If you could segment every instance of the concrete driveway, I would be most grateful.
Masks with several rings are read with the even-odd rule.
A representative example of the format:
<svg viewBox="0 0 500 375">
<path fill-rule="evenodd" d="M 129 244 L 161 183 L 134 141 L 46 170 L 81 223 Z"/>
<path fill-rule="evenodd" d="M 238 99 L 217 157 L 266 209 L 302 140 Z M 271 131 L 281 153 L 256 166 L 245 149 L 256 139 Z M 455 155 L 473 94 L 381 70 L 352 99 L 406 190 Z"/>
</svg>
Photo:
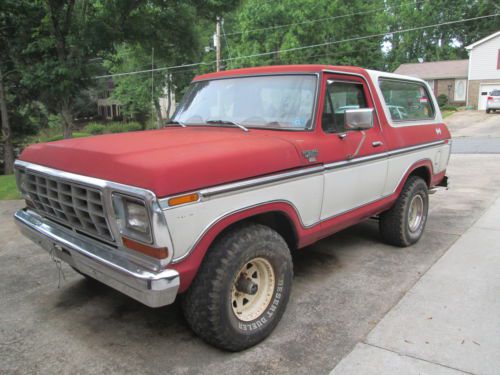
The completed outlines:
<svg viewBox="0 0 500 375">
<path fill-rule="evenodd" d="M 478 154 L 500 154 L 500 112 L 487 114 L 483 111 L 460 111 L 445 119 L 453 137 L 452 148 L 452 153 L 469 154 L 473 153 Z"/>
<path fill-rule="evenodd" d="M 263 343 L 242 353 L 226 353 L 206 345 L 189 330 L 182 316 L 178 303 L 162 309 L 150 309 L 106 287 L 87 281 L 68 267 L 63 267 L 65 278 L 58 289 L 59 275 L 56 266 L 45 252 L 19 235 L 11 219 L 13 212 L 23 204 L 19 201 L 0 202 L 0 277 L 3 281 L 0 291 L 0 373 L 66 373 L 95 374 L 99 373 L 182 374 L 280 374 L 327 373 L 365 337 L 370 331 L 419 279 L 475 221 L 500 192 L 499 155 L 452 155 L 449 168 L 452 189 L 432 194 L 429 222 L 422 240 L 410 248 L 401 249 L 380 244 L 376 221 L 365 222 L 328 238 L 294 255 L 295 271 L 294 288 L 287 312 L 275 332 Z"/>
<path fill-rule="evenodd" d="M 500 112 L 486 114 L 485 111 L 459 111 L 443 120 L 448 126 L 452 134 L 453 138 L 467 137 L 470 138 L 500 138 Z"/>
</svg>

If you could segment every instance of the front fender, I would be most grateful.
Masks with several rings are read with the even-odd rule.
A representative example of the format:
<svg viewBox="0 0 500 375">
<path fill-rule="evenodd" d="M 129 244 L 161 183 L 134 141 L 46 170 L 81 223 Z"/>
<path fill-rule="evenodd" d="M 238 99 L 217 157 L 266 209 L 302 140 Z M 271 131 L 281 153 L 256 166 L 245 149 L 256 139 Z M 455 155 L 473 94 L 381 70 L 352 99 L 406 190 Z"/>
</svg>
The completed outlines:
<svg viewBox="0 0 500 375">
<path fill-rule="evenodd" d="M 280 213 L 286 216 L 292 224 L 298 239 L 305 237 L 307 230 L 303 225 L 296 208 L 290 202 L 282 201 L 275 201 L 273 202 L 267 202 L 231 213 L 219 219 L 208 228 L 196 244 L 188 256 L 180 261 L 169 266 L 169 268 L 174 269 L 181 275 L 180 287 L 179 292 L 184 292 L 189 287 L 195 276 L 209 248 L 215 239 L 226 229 L 234 224 L 263 213 L 276 212 Z"/>
</svg>

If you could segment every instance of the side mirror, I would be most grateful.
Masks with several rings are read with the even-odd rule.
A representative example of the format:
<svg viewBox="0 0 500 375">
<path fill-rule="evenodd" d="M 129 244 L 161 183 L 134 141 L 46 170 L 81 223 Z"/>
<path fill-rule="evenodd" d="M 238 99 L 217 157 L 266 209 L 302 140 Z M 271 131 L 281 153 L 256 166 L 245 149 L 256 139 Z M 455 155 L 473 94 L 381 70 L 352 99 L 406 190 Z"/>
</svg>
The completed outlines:
<svg viewBox="0 0 500 375">
<path fill-rule="evenodd" d="M 364 108 L 362 109 L 349 109 L 345 110 L 345 128 L 348 130 L 365 130 L 369 129 L 373 127 L 373 108 Z"/>
</svg>

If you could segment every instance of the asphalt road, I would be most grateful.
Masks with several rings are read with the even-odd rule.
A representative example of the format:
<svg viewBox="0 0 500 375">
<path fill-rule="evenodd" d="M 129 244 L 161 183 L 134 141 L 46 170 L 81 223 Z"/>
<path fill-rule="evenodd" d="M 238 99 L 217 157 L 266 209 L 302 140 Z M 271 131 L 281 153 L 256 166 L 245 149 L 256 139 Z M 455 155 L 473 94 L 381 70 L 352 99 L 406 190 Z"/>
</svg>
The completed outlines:
<svg viewBox="0 0 500 375">
<path fill-rule="evenodd" d="M 20 235 L 11 219 L 13 212 L 23 204 L 19 201 L 0 202 L 0 277 L 3 282 L 0 291 L 0 373 L 63 373 L 96 374 L 100 373 L 181 374 L 315 374 L 328 373 L 369 332 L 415 283 L 500 194 L 499 155 L 452 155 L 448 172 L 452 188 L 432 195 L 429 221 L 424 236 L 418 244 L 404 249 L 391 247 L 380 243 L 376 221 L 367 221 L 328 238 L 294 255 L 295 274 L 294 287 L 287 312 L 275 332 L 260 345 L 240 353 L 226 353 L 206 345 L 189 330 L 182 316 L 178 303 L 161 309 L 150 309 L 106 287 L 87 281 L 66 266 L 60 288 L 57 268 L 46 253 Z"/>
</svg>

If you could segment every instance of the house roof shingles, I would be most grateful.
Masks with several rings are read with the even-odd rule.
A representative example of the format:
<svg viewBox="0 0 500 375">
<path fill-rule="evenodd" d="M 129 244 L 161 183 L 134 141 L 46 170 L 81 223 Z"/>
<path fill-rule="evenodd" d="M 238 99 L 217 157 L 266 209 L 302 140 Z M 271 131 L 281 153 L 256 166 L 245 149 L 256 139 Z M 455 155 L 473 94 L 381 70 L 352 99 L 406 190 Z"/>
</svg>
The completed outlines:
<svg viewBox="0 0 500 375">
<path fill-rule="evenodd" d="M 461 78 L 466 78 L 468 75 L 468 68 L 469 60 L 450 60 L 448 61 L 427 62 L 421 63 L 412 63 L 400 65 L 394 72 L 394 73 L 411 76 L 423 79 L 438 79 Z"/>
</svg>

